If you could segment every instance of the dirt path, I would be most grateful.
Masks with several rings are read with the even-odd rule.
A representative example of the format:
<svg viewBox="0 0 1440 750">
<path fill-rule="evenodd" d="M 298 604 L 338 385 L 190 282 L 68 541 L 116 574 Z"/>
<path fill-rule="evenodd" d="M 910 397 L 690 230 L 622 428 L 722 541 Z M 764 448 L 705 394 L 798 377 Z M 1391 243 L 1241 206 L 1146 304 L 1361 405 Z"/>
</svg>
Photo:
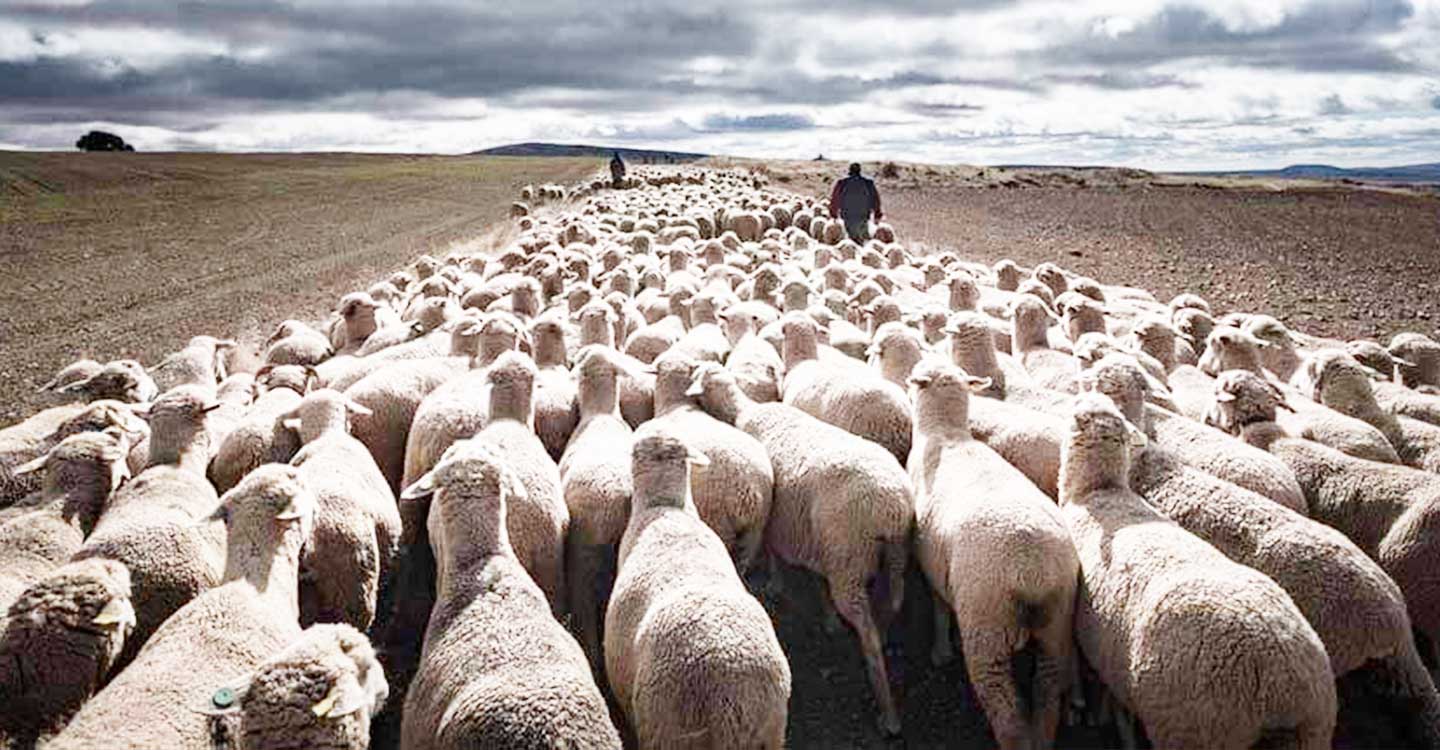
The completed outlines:
<svg viewBox="0 0 1440 750">
<path fill-rule="evenodd" d="M 344 291 L 365 287 L 424 252 L 444 253 L 453 243 L 473 237 L 504 216 L 523 183 L 574 180 L 597 168 L 597 160 L 416 156 L 0 153 L 0 312 L 0 424 L 10 423 L 42 406 L 33 391 L 60 367 L 82 355 L 101 360 L 130 356 L 150 364 L 199 333 L 255 339 L 284 318 L 320 319 Z"/>
</svg>

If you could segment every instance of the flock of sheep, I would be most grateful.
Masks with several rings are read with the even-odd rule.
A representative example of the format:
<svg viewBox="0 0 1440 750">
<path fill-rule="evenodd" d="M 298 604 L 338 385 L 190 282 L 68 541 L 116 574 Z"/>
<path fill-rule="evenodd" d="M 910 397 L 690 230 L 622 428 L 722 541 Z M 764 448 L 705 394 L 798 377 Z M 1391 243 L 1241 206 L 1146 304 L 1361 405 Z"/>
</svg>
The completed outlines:
<svg viewBox="0 0 1440 750">
<path fill-rule="evenodd" d="M 234 342 L 201 335 L 149 370 L 132 360 L 75 362 L 43 387 L 63 402 L 0 432 L 0 748 L 365 748 L 388 720 L 403 748 L 782 747 L 792 672 L 756 586 L 782 598 L 781 564 L 823 578 L 828 615 L 853 630 L 883 730 L 901 731 L 884 642 L 903 600 L 907 566 L 917 563 L 933 593 L 937 664 L 960 652 L 997 744 L 1008 749 L 1050 747 L 1062 720 L 1103 709 L 1129 743 L 1139 726 L 1158 748 L 1329 747 L 1336 723 L 1338 677 L 1358 683 L 1413 746 L 1440 747 L 1440 700 L 1433 681 L 1440 615 L 1440 343 L 1410 333 L 1384 346 L 1307 337 L 1262 314 L 1213 315 L 1204 299 L 1187 294 L 1163 304 L 1141 289 L 1102 285 L 1047 263 L 1026 272 L 1007 260 L 990 267 L 900 244 L 885 224 L 861 247 L 813 199 L 771 190 L 756 173 L 677 168 L 643 170 L 618 191 L 592 184 L 527 188 L 512 209 L 513 235 L 498 252 L 425 257 L 367 290 L 344 295 L 327 329 L 287 320 L 273 333 L 258 368 L 235 367 Z"/>
</svg>

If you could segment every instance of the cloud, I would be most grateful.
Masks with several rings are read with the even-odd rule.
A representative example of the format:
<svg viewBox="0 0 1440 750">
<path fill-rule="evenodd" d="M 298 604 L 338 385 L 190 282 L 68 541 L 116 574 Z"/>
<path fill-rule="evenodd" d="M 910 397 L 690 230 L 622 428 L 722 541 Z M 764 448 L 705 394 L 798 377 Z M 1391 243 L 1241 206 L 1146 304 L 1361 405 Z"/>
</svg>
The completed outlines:
<svg viewBox="0 0 1440 750">
<path fill-rule="evenodd" d="M 746 116 L 711 114 L 702 121 L 704 129 L 712 131 L 789 131 L 815 128 L 815 121 L 807 115 L 778 113 Z"/>
<path fill-rule="evenodd" d="M 1432 43 L 1440 28 L 1440 0 L 1026 0 L 652 0 L 602 5 L 571 0 L 477 3 L 460 0 L 211 0 L 178 4 L 163 0 L 17 1 L 0 4 L 0 143 L 32 148 L 68 148 L 85 128 L 112 128 L 143 149 L 469 151 L 510 141 L 591 141 L 770 157 L 828 155 L 913 160 L 1085 163 L 1108 162 L 1155 168 L 1239 167 L 1300 158 L 1354 163 L 1429 160 L 1424 134 L 1440 126 L 1440 57 Z"/>
</svg>

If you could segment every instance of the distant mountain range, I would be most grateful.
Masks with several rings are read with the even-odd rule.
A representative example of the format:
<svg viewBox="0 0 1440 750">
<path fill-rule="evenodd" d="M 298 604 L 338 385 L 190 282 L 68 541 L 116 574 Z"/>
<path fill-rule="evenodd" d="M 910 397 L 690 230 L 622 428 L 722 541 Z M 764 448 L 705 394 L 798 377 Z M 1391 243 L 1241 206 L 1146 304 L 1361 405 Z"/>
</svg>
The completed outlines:
<svg viewBox="0 0 1440 750">
<path fill-rule="evenodd" d="M 1326 165 L 1293 165 L 1277 170 L 1256 170 L 1194 173 L 1216 175 L 1220 174 L 1297 179 L 1347 180 L 1378 182 L 1440 184 L 1440 163 L 1371 168 L 1342 168 Z"/>
<path fill-rule="evenodd" d="M 588 145 L 568 144 L 536 143 L 532 142 L 506 145 L 482 150 L 473 153 L 478 155 L 497 156 L 562 157 L 601 157 L 608 158 L 618 151 L 623 160 L 638 162 L 685 162 L 706 158 L 708 154 Z"/>
</svg>

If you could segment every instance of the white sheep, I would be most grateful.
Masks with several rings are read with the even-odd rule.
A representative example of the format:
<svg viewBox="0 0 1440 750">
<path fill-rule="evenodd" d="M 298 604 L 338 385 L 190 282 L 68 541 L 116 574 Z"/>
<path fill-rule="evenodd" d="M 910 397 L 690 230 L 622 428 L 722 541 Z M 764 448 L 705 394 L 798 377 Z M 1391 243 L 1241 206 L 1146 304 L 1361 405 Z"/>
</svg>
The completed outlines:
<svg viewBox="0 0 1440 750">
<path fill-rule="evenodd" d="M 709 463 L 702 469 L 691 472 L 691 491 L 699 517 L 714 531 L 734 557 L 737 569 L 744 575 L 751 569 L 762 550 L 765 526 L 770 514 L 773 495 L 773 470 L 764 446 L 742 431 L 711 416 L 701 409 L 695 397 L 687 395 L 699 362 L 677 352 L 668 352 L 656 360 L 656 418 L 647 424 L 684 436 L 689 447 L 705 456 Z"/>
<path fill-rule="evenodd" d="M 225 492 L 237 484 L 248 473 L 263 463 L 274 461 L 287 462 L 299 445 L 281 430 L 277 430 L 277 419 L 296 406 L 314 384 L 315 371 L 296 365 L 263 367 L 256 374 L 256 387 L 261 391 L 239 422 L 217 442 L 213 443 L 215 453 L 206 472 L 219 493 Z"/>
<path fill-rule="evenodd" d="M 301 561 L 307 576 L 300 592 L 301 623 L 346 622 L 358 628 L 368 628 L 376 616 L 380 592 L 390 578 L 397 557 L 402 528 L 394 494 L 366 448 L 348 432 L 349 415 L 365 416 L 368 410 L 335 391 L 322 388 L 305 396 L 282 423 L 283 428 L 296 432 L 303 446 L 290 462 L 315 500 L 311 532 Z"/>
<path fill-rule="evenodd" d="M 137 440 L 148 434 L 148 426 L 124 403 L 111 400 L 101 400 L 86 404 L 69 405 L 45 410 L 22 423 L 0 431 L 0 509 L 8 507 L 28 495 L 39 490 L 43 479 L 43 473 L 31 472 L 17 475 L 15 469 L 44 455 L 69 436 L 88 431 L 99 432 L 112 427 L 119 428 Z"/>
<path fill-rule="evenodd" d="M 313 367 L 320 364 L 335 353 L 332 343 L 324 334 L 299 321 L 287 320 L 280 323 L 265 343 L 266 347 L 264 361 L 271 365 L 297 365 Z"/>
<path fill-rule="evenodd" d="M 131 576 L 137 622 L 120 658 L 121 667 L 128 664 L 156 629 L 187 602 L 218 584 L 224 571 L 225 538 L 221 527 L 206 520 L 219 500 L 204 474 L 209 455 L 206 416 L 219 405 L 203 385 L 180 386 L 162 395 L 149 409 L 150 428 L 149 466 L 113 494 L 107 508 L 73 559 L 106 558 L 126 564 Z"/>
<path fill-rule="evenodd" d="M 1046 747 L 1053 743 L 1060 716 L 1061 698 L 1072 670 L 1072 633 L 1078 562 L 1066 528 L 1053 501 L 999 455 L 971 437 L 968 425 L 969 392 L 989 386 L 988 380 L 970 376 L 951 364 L 924 365 L 909 378 L 915 403 L 915 438 L 909 463 L 916 501 L 916 556 L 935 593 L 935 660 L 942 663 L 950 658 L 949 615 L 954 611 L 969 676 L 1000 748 Z"/>
<path fill-rule="evenodd" d="M 191 338 L 184 348 L 169 355 L 149 370 L 160 392 L 164 392 L 181 385 L 199 385 L 214 389 L 217 384 L 226 377 L 224 362 L 225 352 L 237 346 L 236 341 L 201 335 Z"/>
<path fill-rule="evenodd" d="M 531 426 L 534 421 L 533 397 L 538 369 L 524 354 L 506 351 L 487 370 L 487 386 L 490 394 L 489 424 L 473 438 L 490 446 L 515 472 L 526 491 L 513 497 L 507 508 L 507 527 L 517 559 L 545 593 L 557 617 L 566 612 L 566 593 L 564 589 L 565 548 L 570 516 L 561 487 L 561 479 L 558 467 Z"/>
<path fill-rule="evenodd" d="M 1337 697 L 1324 645 L 1287 594 L 1270 578 L 1233 562 L 1156 511 L 1128 487 L 1132 446 L 1144 446 L 1145 438 L 1104 395 L 1082 394 L 1077 400 L 1063 454 L 1061 508 L 1080 558 L 1081 592 L 1076 612 L 1076 636 L 1083 653 L 1113 694 L 1142 721 L 1148 737 L 1159 747 L 1250 748 L 1264 737 L 1282 737 L 1298 748 L 1329 748 L 1336 719 Z"/>
<path fill-rule="evenodd" d="M 900 387 L 883 379 L 875 371 L 857 364 L 845 368 L 835 367 L 820 357 L 817 326 L 810 317 L 802 313 L 789 313 L 782 319 L 783 345 L 782 357 L 786 366 L 782 389 L 783 402 L 824 421 L 882 446 L 903 465 L 910 452 L 912 422 L 908 400 Z"/>
<path fill-rule="evenodd" d="M 347 625 L 317 625 L 306 629 L 298 638 L 247 675 L 225 686 L 232 692 L 228 707 L 206 710 L 218 715 L 239 714 L 238 750 L 281 750 L 288 747 L 310 747 L 334 750 L 364 750 L 370 747 L 370 719 L 387 701 L 389 687 L 373 648 L 363 634 Z"/>
<path fill-rule="evenodd" d="M 485 444 L 467 440 L 452 446 L 433 469 L 403 493 L 402 503 L 434 495 L 429 514 L 429 537 L 435 546 L 438 573 L 437 600 L 426 630 L 420 666 L 406 697 L 401 746 L 412 750 L 456 750 L 467 747 L 551 747 L 620 748 L 620 740 L 579 645 L 552 616 L 544 594 L 519 564 L 509 541 L 505 511 L 510 497 L 525 490 L 503 461 Z"/>
<path fill-rule="evenodd" d="M 225 717 L 212 717 L 208 712 L 229 707 L 236 697 L 225 682 L 253 669 L 301 634 L 298 622 L 298 586 L 301 549 L 309 532 L 313 501 L 293 467 L 271 463 L 254 471 L 224 497 L 214 515 L 227 526 L 226 560 L 223 583 L 193 599 L 163 623 L 137 658 L 78 712 L 72 721 L 47 747 L 59 750 L 102 747 L 209 747 L 216 732 L 228 734 L 234 730 Z"/>
<path fill-rule="evenodd" d="M 135 621 L 128 570 L 122 564 L 107 560 L 86 560 L 63 565 L 25 590 L 6 612 L 7 623 L 0 631 L 0 707 L 0 747 L 32 747 L 39 738 L 57 732 L 70 718 L 110 677 L 110 672 Z"/>
<path fill-rule="evenodd" d="M 766 550 L 780 560 L 812 570 L 826 579 L 829 598 L 837 614 L 857 632 L 879 713 L 880 726 L 892 735 L 900 731 L 900 717 L 891 694 L 880 632 L 899 609 L 903 594 L 903 578 L 914 515 L 911 485 L 900 464 L 886 449 L 784 404 L 757 404 L 743 394 L 733 374 L 708 362 L 697 368 L 688 395 L 698 396 L 707 413 L 757 438 L 771 457 L 775 480 L 771 517 L 766 529 Z M 882 599 L 872 603 L 867 585 L 875 578 Z M 878 625 L 871 611 L 879 611 Z"/>
<path fill-rule="evenodd" d="M 783 748 L 790 692 L 790 669 L 765 609 L 746 591 L 723 543 L 700 518 L 691 495 L 689 465 L 705 468 L 709 459 L 674 436 L 673 425 L 644 427 L 632 448 L 634 493 L 629 520 L 620 548 L 617 578 L 605 618 L 605 671 L 617 701 L 642 747 L 708 747 Z"/>
<path fill-rule="evenodd" d="M 1396 415 L 1380 407 L 1375 397 L 1369 374 L 1353 357 L 1341 350 L 1329 349 L 1317 353 L 1305 361 L 1297 381 L 1313 400 L 1345 415 L 1362 421 L 1380 431 L 1391 444 L 1402 464 L 1432 472 L 1440 472 L 1440 427 L 1416 419 Z"/>
</svg>

